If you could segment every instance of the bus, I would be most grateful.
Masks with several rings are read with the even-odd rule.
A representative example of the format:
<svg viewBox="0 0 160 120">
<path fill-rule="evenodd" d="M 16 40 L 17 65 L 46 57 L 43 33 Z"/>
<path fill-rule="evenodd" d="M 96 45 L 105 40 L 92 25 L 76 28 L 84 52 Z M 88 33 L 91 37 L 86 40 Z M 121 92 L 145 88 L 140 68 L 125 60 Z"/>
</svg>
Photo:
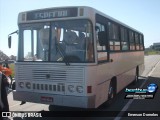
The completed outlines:
<svg viewBox="0 0 160 120">
<path fill-rule="evenodd" d="M 17 59 L 15 65 L 15 72 L 16 90 L 14 90 L 13 95 L 14 100 L 45 104 L 59 106 L 65 106 L 83 108 L 97 108 L 104 103 L 111 103 L 117 93 L 121 91 L 125 87 L 131 83 L 135 83 L 138 82 L 138 76 L 141 75 L 144 69 L 144 38 L 142 33 L 131 27 L 93 8 L 85 6 L 71 6 L 69 7 L 62 7 L 48 8 L 29 11 L 19 13 L 18 20 L 18 50 Z M 11 33 L 9 36 L 9 45 L 11 48 Z"/>
</svg>

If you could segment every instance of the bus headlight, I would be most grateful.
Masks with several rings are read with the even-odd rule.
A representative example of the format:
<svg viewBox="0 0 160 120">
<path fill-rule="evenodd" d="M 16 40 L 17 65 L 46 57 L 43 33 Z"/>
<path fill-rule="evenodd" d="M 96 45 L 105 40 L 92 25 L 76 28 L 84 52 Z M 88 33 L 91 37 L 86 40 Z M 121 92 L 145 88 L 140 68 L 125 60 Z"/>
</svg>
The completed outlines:
<svg viewBox="0 0 160 120">
<path fill-rule="evenodd" d="M 19 87 L 24 88 L 24 82 L 19 82 Z"/>
<path fill-rule="evenodd" d="M 74 86 L 73 85 L 69 85 L 68 88 L 68 89 L 70 92 L 74 92 Z"/>
<path fill-rule="evenodd" d="M 77 86 L 77 91 L 78 93 L 82 93 L 83 91 L 83 87 L 81 86 Z"/>
<path fill-rule="evenodd" d="M 26 86 L 29 90 L 31 87 L 31 83 L 30 82 L 26 82 Z"/>
</svg>

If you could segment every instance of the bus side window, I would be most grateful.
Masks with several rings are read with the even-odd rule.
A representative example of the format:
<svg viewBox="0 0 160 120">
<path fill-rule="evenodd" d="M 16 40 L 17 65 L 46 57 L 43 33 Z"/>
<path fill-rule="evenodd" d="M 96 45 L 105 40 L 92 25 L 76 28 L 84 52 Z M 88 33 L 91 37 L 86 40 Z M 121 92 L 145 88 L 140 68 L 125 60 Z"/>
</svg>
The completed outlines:
<svg viewBox="0 0 160 120">
<path fill-rule="evenodd" d="M 119 34 L 118 25 L 114 23 L 110 22 L 108 22 L 109 30 L 109 39 L 110 43 L 109 41 L 110 46 L 110 50 L 113 51 L 121 50 L 120 49 L 120 43 Z"/>
<path fill-rule="evenodd" d="M 134 36 L 134 32 L 133 31 L 129 31 L 129 38 L 130 46 L 130 50 L 135 50 L 135 45 Z"/>
<path fill-rule="evenodd" d="M 98 62 L 106 61 L 107 59 L 107 47 L 106 49 L 107 44 L 100 44 L 100 40 L 98 38 L 102 37 L 100 35 L 99 37 L 100 33 L 104 33 L 105 34 L 106 33 L 106 29 L 105 25 L 100 23 L 96 23 L 96 29 L 95 27 L 96 31 L 96 38 L 97 48 L 98 58 Z M 107 37 L 107 34 L 106 35 Z M 107 39 L 106 40 L 107 42 Z"/>
<path fill-rule="evenodd" d="M 127 29 L 126 29 L 123 27 L 121 27 L 120 30 L 121 36 L 121 40 L 122 50 L 128 50 L 129 49 L 128 44 L 128 38 Z"/>
<path fill-rule="evenodd" d="M 103 24 L 97 23 L 96 24 L 96 36 L 97 46 L 97 50 L 106 50 L 106 46 L 104 45 L 100 45 L 100 43 L 98 37 L 98 33 L 101 32 L 105 32 L 105 26 Z"/>
<path fill-rule="evenodd" d="M 140 44 L 140 50 L 144 50 L 143 39 L 143 35 L 140 34 L 139 36 Z"/>
<path fill-rule="evenodd" d="M 138 33 L 135 33 L 135 38 L 136 50 L 140 50 L 140 42 L 139 44 L 140 40 L 139 42 L 139 37 Z"/>
<path fill-rule="evenodd" d="M 133 31 L 129 31 L 129 36 L 130 46 L 130 50 L 135 50 L 135 45 L 134 36 L 134 32 Z"/>
</svg>

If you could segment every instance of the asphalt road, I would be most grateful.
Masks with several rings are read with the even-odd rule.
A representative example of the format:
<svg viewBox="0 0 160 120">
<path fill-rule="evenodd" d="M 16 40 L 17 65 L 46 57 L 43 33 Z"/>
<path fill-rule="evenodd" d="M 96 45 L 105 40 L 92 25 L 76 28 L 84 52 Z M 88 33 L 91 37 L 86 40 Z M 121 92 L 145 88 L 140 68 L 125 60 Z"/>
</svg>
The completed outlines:
<svg viewBox="0 0 160 120">
<path fill-rule="evenodd" d="M 10 107 L 10 111 L 17 111 L 21 112 L 28 111 L 35 111 L 39 112 L 44 111 L 53 111 L 52 115 L 53 113 L 54 115 L 55 111 L 59 111 L 58 113 L 59 115 L 62 111 L 62 116 L 65 110 L 65 114 L 76 114 L 76 112 L 74 111 L 78 111 L 80 116 L 82 115 L 83 117 L 72 118 L 70 117 L 65 118 L 65 120 L 67 119 L 69 120 L 73 119 L 94 120 L 111 120 L 113 119 L 118 120 L 123 119 L 121 120 L 136 119 L 147 119 L 144 117 L 141 118 L 137 117 L 121 117 L 125 114 L 121 111 L 133 112 L 138 111 L 160 111 L 160 104 L 159 100 L 160 100 L 160 94 L 156 94 L 160 92 L 159 88 L 155 95 L 154 99 L 141 100 L 137 100 L 125 99 L 124 98 L 126 94 L 124 91 L 126 90 L 124 88 L 115 98 L 114 103 L 110 106 L 106 106 L 106 104 L 101 105 L 99 108 L 93 111 L 91 110 L 81 109 L 66 107 L 54 107 L 47 105 L 31 103 L 27 103 L 23 105 L 20 105 L 21 102 L 17 101 L 14 101 L 12 95 L 12 91 L 8 96 L 8 98 Z M 146 88 L 146 86 L 150 83 L 155 83 L 160 86 L 160 73 L 159 75 L 160 69 L 160 55 L 153 55 L 151 56 L 145 56 L 145 70 L 140 78 L 139 82 L 135 85 L 130 84 L 132 85 L 127 86 L 127 88 Z M 47 120 L 51 120 L 49 119 L 56 120 L 60 120 L 58 119 L 64 120 L 64 117 L 53 117 L 55 118 L 44 118 Z M 159 119 L 158 117 L 152 118 L 154 117 L 147 117 L 148 120 L 160 119 L 160 112 L 159 115 Z M 90 114 L 88 115 L 92 117 L 86 117 L 86 114 Z M 108 114 L 113 114 L 114 113 L 113 117 Z M 13 119 L 18 120 L 18 117 Z M 30 118 L 26 118 L 28 119 L 30 120 L 31 118 Z M 33 120 L 36 118 L 33 118 L 32 117 Z M 38 120 L 40 119 L 39 117 Z"/>
</svg>

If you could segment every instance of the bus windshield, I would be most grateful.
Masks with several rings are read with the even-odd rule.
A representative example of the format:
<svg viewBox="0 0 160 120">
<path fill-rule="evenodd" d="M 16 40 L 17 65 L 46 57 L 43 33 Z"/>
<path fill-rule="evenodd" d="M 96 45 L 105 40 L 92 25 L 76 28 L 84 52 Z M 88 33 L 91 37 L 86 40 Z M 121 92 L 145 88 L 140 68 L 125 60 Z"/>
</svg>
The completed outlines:
<svg viewBox="0 0 160 120">
<path fill-rule="evenodd" d="M 92 25 L 90 21 L 81 19 L 82 20 L 69 20 L 57 21 L 49 22 L 37 23 L 21 24 L 20 27 L 20 38 L 19 45 L 24 46 L 24 48 L 20 47 L 18 57 L 19 61 L 37 61 L 58 62 L 66 62 L 66 61 L 71 63 L 82 62 L 94 62 L 93 47 L 93 38 Z"/>
</svg>

